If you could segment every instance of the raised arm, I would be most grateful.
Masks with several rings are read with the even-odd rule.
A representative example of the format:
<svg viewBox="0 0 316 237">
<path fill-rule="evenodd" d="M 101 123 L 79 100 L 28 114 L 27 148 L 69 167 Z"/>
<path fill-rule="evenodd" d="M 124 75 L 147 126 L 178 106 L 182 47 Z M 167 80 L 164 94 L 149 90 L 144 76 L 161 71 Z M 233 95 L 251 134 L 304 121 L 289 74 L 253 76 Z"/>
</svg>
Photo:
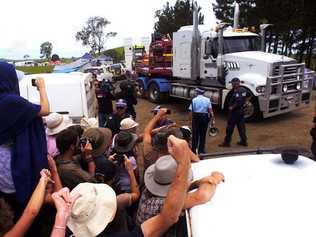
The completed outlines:
<svg viewBox="0 0 316 237">
<path fill-rule="evenodd" d="M 122 208 L 130 206 L 139 199 L 140 195 L 140 191 L 139 188 L 134 172 L 131 161 L 124 155 L 124 164 L 129 176 L 130 180 L 131 193 L 126 193 L 118 195 L 117 198 L 118 207 L 120 207 Z"/>
<path fill-rule="evenodd" d="M 169 152 L 177 162 L 177 168 L 176 175 L 170 187 L 163 207 L 160 213 L 144 222 L 141 226 L 142 231 L 145 237 L 156 237 L 160 236 L 168 230 L 171 226 L 177 222 L 183 208 L 187 194 L 188 182 L 188 172 L 190 168 L 190 157 L 192 153 L 189 148 L 186 142 L 171 135 L 168 139 L 168 148 Z"/>
<path fill-rule="evenodd" d="M 144 149 L 144 154 L 147 154 L 150 149 L 151 151 L 152 133 L 152 132 L 155 126 L 162 117 L 166 114 L 167 114 L 167 109 L 163 108 L 161 108 L 158 112 L 149 122 L 145 128 L 143 137 Z"/>
<path fill-rule="evenodd" d="M 41 177 L 38 184 L 35 189 L 21 217 L 20 218 L 11 230 L 4 235 L 4 237 L 20 237 L 24 236 L 32 224 L 34 220 L 38 214 L 41 208 L 44 201 L 45 193 L 46 186 L 50 179 L 50 173 L 47 169 L 43 169 L 41 172 Z"/>
<path fill-rule="evenodd" d="M 41 109 L 38 115 L 41 116 L 45 116 L 49 115 L 50 111 L 50 107 L 47 95 L 44 79 L 40 78 L 36 78 L 36 82 L 37 88 L 39 92 L 40 97 L 40 101 Z"/>
<path fill-rule="evenodd" d="M 54 188 L 52 192 L 48 192 L 46 191 L 45 199 L 45 203 L 54 204 L 54 202 L 52 198 L 52 193 L 55 192 L 60 191 L 58 190 L 62 189 L 62 183 L 59 176 L 55 161 L 49 154 L 48 156 L 48 161 L 49 169 L 51 173 L 51 177 L 54 183 L 54 185 L 53 183 Z"/>
</svg>

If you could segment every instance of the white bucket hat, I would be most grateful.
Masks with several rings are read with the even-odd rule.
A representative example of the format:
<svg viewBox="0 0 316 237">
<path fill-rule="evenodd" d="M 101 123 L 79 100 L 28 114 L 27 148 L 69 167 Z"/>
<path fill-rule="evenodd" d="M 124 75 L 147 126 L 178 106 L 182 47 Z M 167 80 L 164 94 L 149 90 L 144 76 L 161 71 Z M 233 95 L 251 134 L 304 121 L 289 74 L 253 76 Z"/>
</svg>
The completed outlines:
<svg viewBox="0 0 316 237">
<path fill-rule="evenodd" d="M 52 113 L 45 117 L 45 121 L 47 125 L 47 135 L 55 135 L 67 128 L 73 125 L 74 125 L 72 121 L 68 115 L 64 115 L 56 113 Z"/>
<path fill-rule="evenodd" d="M 85 128 L 95 128 L 99 127 L 98 120 L 96 118 L 90 117 L 92 118 L 83 117 L 80 121 L 80 125 Z"/>
<path fill-rule="evenodd" d="M 126 118 L 122 120 L 120 124 L 120 130 L 122 131 L 131 129 L 136 127 L 140 125 L 131 118 Z"/>
<path fill-rule="evenodd" d="M 148 191 L 157 196 L 164 197 L 166 197 L 170 186 L 176 174 L 177 167 L 177 163 L 176 162 L 171 156 L 172 155 L 166 155 L 161 157 L 154 164 L 150 166 L 149 166 L 145 172 L 144 178 L 144 182 L 146 187 Z M 193 174 L 191 168 L 189 171 L 188 179 L 189 181 L 193 180 Z"/>
<path fill-rule="evenodd" d="M 116 195 L 113 189 L 109 186 L 105 184 L 81 183 L 72 190 L 70 194 L 78 193 L 82 195 L 76 200 L 73 206 L 69 220 L 67 224 L 68 227 L 73 233 L 76 237 L 94 237 L 101 233 L 106 227 L 114 218 L 116 213 L 117 208 L 117 204 Z"/>
</svg>

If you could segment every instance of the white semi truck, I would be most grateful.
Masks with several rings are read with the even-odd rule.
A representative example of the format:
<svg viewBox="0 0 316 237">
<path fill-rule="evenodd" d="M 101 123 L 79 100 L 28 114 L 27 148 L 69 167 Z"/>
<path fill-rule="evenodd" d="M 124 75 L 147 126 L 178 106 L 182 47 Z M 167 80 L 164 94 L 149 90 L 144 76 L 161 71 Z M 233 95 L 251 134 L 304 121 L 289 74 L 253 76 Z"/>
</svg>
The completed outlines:
<svg viewBox="0 0 316 237">
<path fill-rule="evenodd" d="M 230 27 L 224 23 L 219 24 L 215 29 L 204 25 L 198 25 L 198 14 L 197 7 L 195 3 L 193 18 L 193 26 L 185 26 L 173 33 L 173 50 L 172 77 L 146 76 L 137 77 L 141 94 L 148 96 L 151 101 L 158 103 L 167 96 L 190 99 L 196 95 L 194 89 L 198 86 L 206 90 L 205 95 L 211 98 L 212 102 L 222 109 L 226 108 L 231 95 L 231 86 L 230 81 L 234 78 L 239 78 L 242 82 L 242 86 L 248 90 L 250 96 L 245 107 L 245 116 L 248 121 L 260 117 L 265 118 L 285 113 L 308 106 L 311 102 L 313 71 L 306 72 L 304 63 L 298 63 L 294 59 L 284 56 L 265 52 L 265 30 L 270 25 L 260 25 L 261 32 L 260 36 L 244 28 L 239 30 L 238 25 L 239 6 L 235 4 L 235 12 L 234 27 Z"/>
</svg>

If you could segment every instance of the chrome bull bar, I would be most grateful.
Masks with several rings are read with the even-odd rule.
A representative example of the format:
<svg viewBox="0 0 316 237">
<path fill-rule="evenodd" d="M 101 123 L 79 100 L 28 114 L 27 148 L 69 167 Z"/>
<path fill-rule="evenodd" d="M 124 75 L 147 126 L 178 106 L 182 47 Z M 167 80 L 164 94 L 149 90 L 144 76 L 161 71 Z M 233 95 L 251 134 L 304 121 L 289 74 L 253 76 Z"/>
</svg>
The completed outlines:
<svg viewBox="0 0 316 237">
<path fill-rule="evenodd" d="M 274 76 L 268 76 L 267 80 L 266 89 L 264 94 L 259 96 L 259 105 L 262 112 L 264 118 L 270 117 L 299 109 L 305 107 L 309 105 L 311 101 L 313 85 L 313 81 L 314 71 L 305 72 L 305 63 L 300 64 L 296 64 L 280 65 L 279 74 Z M 285 72 L 288 72 L 287 68 L 292 68 L 296 66 L 296 73 L 292 73 L 293 71 L 292 69 L 290 73 L 286 74 Z"/>
</svg>

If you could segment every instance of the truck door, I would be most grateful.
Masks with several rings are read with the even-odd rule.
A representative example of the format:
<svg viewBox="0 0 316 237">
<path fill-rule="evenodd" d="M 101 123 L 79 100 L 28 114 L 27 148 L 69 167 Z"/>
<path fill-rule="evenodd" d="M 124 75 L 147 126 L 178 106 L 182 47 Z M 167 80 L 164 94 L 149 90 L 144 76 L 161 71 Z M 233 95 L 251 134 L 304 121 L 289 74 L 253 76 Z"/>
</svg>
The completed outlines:
<svg viewBox="0 0 316 237">
<path fill-rule="evenodd" d="M 217 38 L 212 38 L 208 40 L 203 40 L 202 45 L 201 64 L 200 73 L 201 71 L 201 78 L 209 78 L 216 79 L 217 77 L 217 63 L 218 45 Z"/>
<path fill-rule="evenodd" d="M 181 78 L 190 79 L 191 75 L 191 51 L 192 35 L 192 31 L 181 31 L 173 33 L 173 76 Z"/>
</svg>

